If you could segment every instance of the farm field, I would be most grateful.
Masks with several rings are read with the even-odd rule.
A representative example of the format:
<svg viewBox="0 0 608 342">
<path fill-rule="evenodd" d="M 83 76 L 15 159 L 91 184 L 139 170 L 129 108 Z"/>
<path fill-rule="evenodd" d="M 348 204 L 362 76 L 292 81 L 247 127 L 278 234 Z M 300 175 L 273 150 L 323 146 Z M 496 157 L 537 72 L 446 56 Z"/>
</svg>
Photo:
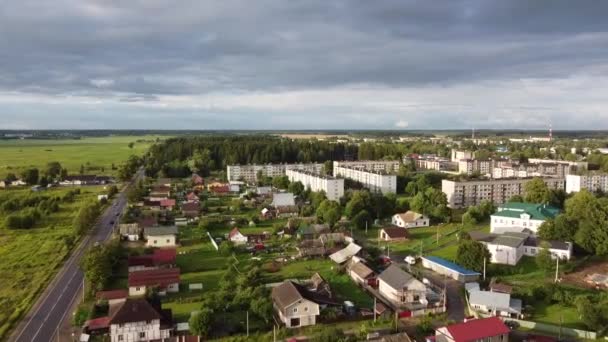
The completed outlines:
<svg viewBox="0 0 608 342">
<path fill-rule="evenodd" d="M 87 187 L 81 189 L 81 193 L 75 196 L 72 202 L 62 201 L 59 206 L 59 211 L 45 215 L 30 229 L 7 229 L 4 218 L 0 219 L 0 272 L 1 276 L 0 281 L 0 341 L 20 316 L 29 309 L 40 292 L 52 278 L 56 271 L 77 241 L 73 237 L 73 220 L 77 213 L 82 202 L 91 199 L 96 200 L 96 196 L 103 191 L 101 187 Z M 30 190 L 2 190 L 0 194 L 0 199 L 3 203 L 10 196 L 25 196 Z M 52 197 L 65 195 L 70 189 L 53 188 L 39 194 Z"/>
<path fill-rule="evenodd" d="M 55 140 L 8 140 L 0 141 L 0 178 L 5 177 L 7 173 L 13 173 L 18 176 L 22 170 L 31 167 L 44 168 L 48 162 L 57 161 L 64 167 L 68 169 L 68 174 L 78 174 L 82 164 L 85 168 L 85 173 L 104 175 L 114 175 L 117 170 L 112 170 L 112 163 L 117 167 L 131 155 L 141 155 L 145 153 L 150 145 L 158 139 L 163 139 L 167 137 L 151 136 L 118 136 L 75 139 Z M 134 143 L 133 148 L 128 147 L 130 142 Z"/>
</svg>

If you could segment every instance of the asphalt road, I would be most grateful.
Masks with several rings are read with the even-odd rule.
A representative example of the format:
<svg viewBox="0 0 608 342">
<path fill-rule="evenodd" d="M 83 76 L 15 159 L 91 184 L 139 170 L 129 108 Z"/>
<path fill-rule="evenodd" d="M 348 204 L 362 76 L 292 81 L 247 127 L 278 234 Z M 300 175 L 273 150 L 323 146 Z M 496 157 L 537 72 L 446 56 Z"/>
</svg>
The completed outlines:
<svg viewBox="0 0 608 342">
<path fill-rule="evenodd" d="M 19 325 L 9 340 L 17 342 L 35 342 L 50 341 L 54 336 L 58 327 L 69 312 L 74 302 L 80 300 L 77 296 L 83 285 L 84 276 L 79 267 L 79 263 L 88 247 L 98 242 L 106 241 L 111 236 L 114 225 L 127 203 L 125 190 L 116 195 L 112 205 L 103 213 L 92 231 L 72 254 L 57 275 Z M 130 185 L 144 175 L 141 169 L 136 175 Z"/>
</svg>

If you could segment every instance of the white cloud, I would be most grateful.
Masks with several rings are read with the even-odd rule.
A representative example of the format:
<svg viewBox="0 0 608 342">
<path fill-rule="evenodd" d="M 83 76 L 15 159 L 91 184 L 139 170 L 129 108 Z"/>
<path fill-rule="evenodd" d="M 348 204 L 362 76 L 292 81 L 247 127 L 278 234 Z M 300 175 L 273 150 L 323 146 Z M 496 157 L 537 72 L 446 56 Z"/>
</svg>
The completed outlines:
<svg viewBox="0 0 608 342">
<path fill-rule="evenodd" d="M 407 128 L 409 125 L 408 121 L 401 119 L 395 123 L 395 127 L 400 128 Z"/>
<path fill-rule="evenodd" d="M 92 85 L 98 88 L 106 88 L 111 87 L 115 83 L 113 80 L 109 79 L 94 79 L 90 80 L 90 82 Z"/>
</svg>

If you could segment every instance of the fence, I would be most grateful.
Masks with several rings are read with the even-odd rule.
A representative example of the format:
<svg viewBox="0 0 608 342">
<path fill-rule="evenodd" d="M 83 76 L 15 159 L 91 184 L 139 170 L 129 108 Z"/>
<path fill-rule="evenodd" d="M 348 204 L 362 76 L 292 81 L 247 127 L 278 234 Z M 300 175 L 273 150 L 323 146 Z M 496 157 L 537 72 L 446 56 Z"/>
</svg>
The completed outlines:
<svg viewBox="0 0 608 342">
<path fill-rule="evenodd" d="M 554 325 L 543 323 L 521 320 L 515 319 L 503 318 L 506 320 L 515 321 L 522 327 L 530 329 L 541 332 L 545 332 L 558 335 L 581 338 L 588 339 L 597 339 L 597 333 L 595 332 L 576 329 L 571 328 L 561 327 Z"/>
<path fill-rule="evenodd" d="M 213 238 L 209 232 L 207 232 L 207 234 L 212 244 L 216 250 L 219 250 L 219 247 L 216 242 Z"/>
</svg>

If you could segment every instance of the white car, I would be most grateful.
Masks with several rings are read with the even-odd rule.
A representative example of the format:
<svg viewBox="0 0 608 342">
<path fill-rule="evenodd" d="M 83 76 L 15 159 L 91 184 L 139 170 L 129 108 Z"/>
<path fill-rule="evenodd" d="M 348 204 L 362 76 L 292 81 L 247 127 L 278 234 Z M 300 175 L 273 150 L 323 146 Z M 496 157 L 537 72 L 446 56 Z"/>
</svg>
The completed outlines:
<svg viewBox="0 0 608 342">
<path fill-rule="evenodd" d="M 414 265 L 416 262 L 416 258 L 412 256 L 408 256 L 406 257 L 405 257 L 404 261 L 409 264 L 412 265 Z"/>
</svg>

